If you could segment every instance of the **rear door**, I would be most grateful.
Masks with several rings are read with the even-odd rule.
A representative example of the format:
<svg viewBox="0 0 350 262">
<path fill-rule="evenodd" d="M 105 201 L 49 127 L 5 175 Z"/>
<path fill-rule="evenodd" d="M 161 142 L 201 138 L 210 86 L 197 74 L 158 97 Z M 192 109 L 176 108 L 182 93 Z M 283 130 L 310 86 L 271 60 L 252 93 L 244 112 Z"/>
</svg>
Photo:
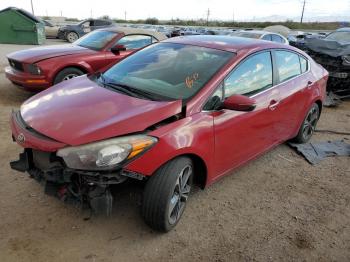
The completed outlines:
<svg viewBox="0 0 350 262">
<path fill-rule="evenodd" d="M 265 51 L 253 55 L 241 62 L 223 82 L 224 97 L 228 97 L 234 94 L 242 94 L 256 99 L 256 109 L 250 112 L 242 112 L 224 109 L 222 110 L 209 112 L 213 117 L 214 121 L 215 141 L 215 155 L 216 173 L 221 175 L 233 168 L 240 165 L 274 145 L 278 140 L 274 134 L 274 130 L 279 121 L 274 107 L 279 99 L 279 95 L 278 90 L 273 87 L 274 83 L 272 63 L 271 55 L 269 51 Z M 218 91 L 213 95 L 218 95 Z"/>
<path fill-rule="evenodd" d="M 273 53 L 277 73 L 278 85 L 277 87 L 280 94 L 280 100 L 276 110 L 281 120 L 278 131 L 281 141 L 284 141 L 290 138 L 294 135 L 300 124 L 300 119 L 303 118 L 308 106 L 309 97 L 311 96 L 312 88 L 315 84 L 312 75 L 309 70 L 309 63 L 307 59 L 301 55 L 290 50 L 274 50 Z"/>
</svg>

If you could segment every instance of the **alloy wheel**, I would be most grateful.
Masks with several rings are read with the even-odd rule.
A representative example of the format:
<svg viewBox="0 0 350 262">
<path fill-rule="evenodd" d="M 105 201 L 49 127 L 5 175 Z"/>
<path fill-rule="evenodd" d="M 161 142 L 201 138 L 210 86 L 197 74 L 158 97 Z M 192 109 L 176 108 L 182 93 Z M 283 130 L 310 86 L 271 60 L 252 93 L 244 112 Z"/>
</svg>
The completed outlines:
<svg viewBox="0 0 350 262">
<path fill-rule="evenodd" d="M 181 216 L 183 212 L 191 189 L 191 177 L 193 172 L 192 170 L 192 166 L 190 165 L 186 165 L 180 172 L 178 175 L 178 178 L 174 189 L 173 194 L 170 200 L 169 209 L 169 224 L 173 225 L 174 224 L 178 221 Z"/>
<path fill-rule="evenodd" d="M 72 74 L 74 73 L 70 74 L 67 74 L 63 79 L 63 81 L 65 81 L 73 78 L 78 76 L 78 74 Z"/>
<path fill-rule="evenodd" d="M 303 124 L 302 134 L 304 139 L 307 141 L 311 137 L 315 130 L 317 123 L 319 115 L 319 111 L 317 106 L 313 106 L 315 107 L 312 107 L 307 116 Z"/>
</svg>

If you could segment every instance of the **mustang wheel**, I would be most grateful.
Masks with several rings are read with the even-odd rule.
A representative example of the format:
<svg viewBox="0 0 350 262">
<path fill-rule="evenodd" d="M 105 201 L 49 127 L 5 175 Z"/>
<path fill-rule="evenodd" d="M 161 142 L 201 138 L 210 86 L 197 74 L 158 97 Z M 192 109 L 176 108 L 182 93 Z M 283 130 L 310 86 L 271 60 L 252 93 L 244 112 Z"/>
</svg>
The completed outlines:
<svg viewBox="0 0 350 262">
<path fill-rule="evenodd" d="M 184 211 L 189 194 L 191 189 L 193 177 L 193 165 L 191 159 L 184 157 L 179 157 L 163 165 L 148 181 L 145 188 L 142 207 L 142 215 L 146 223 L 152 228 L 156 230 L 166 232 L 172 229 L 179 221 Z"/>
<path fill-rule="evenodd" d="M 320 112 L 319 106 L 315 103 L 311 106 L 311 107 L 306 116 L 299 130 L 298 134 L 294 139 L 295 142 L 300 143 L 304 143 L 308 142 L 311 138 L 316 128 L 317 123 L 319 118 Z"/>
<path fill-rule="evenodd" d="M 66 68 L 59 72 L 55 78 L 54 83 L 55 84 L 56 84 L 63 81 L 68 80 L 73 78 L 84 74 L 84 72 L 77 68 L 71 67 L 67 68 Z"/>
<path fill-rule="evenodd" d="M 67 41 L 71 43 L 77 41 L 75 40 L 79 39 L 79 35 L 77 33 L 73 32 L 68 32 L 70 33 L 67 33 L 66 37 Z"/>
</svg>

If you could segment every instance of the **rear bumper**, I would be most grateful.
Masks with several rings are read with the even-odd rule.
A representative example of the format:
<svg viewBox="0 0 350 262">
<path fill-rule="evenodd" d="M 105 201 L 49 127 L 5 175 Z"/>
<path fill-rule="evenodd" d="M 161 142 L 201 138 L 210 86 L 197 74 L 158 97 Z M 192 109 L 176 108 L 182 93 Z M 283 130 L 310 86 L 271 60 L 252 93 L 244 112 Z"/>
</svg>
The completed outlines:
<svg viewBox="0 0 350 262">
<path fill-rule="evenodd" d="M 15 70 L 9 66 L 5 68 L 5 74 L 8 79 L 13 83 L 21 87 L 26 90 L 31 91 L 41 91 L 51 86 L 51 82 L 47 80 L 45 75 L 33 75 L 28 73 Z"/>
</svg>

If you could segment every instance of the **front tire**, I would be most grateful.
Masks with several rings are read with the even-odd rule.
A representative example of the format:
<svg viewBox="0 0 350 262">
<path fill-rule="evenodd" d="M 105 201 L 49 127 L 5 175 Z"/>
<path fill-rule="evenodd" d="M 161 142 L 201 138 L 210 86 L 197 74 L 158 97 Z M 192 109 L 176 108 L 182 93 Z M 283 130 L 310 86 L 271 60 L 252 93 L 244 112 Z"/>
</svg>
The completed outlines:
<svg viewBox="0 0 350 262">
<path fill-rule="evenodd" d="M 315 103 L 314 103 L 309 110 L 298 132 L 298 134 L 293 140 L 293 142 L 300 143 L 304 143 L 308 142 L 311 138 L 316 128 L 317 123 L 320 115 L 320 110 L 319 106 Z"/>
<path fill-rule="evenodd" d="M 56 84 L 60 82 L 68 80 L 73 78 L 84 74 L 84 72 L 77 68 L 73 67 L 69 67 L 60 71 L 57 75 L 54 80 L 54 84 Z"/>
<path fill-rule="evenodd" d="M 73 43 L 74 42 L 78 39 L 79 39 L 79 35 L 75 32 L 72 31 L 68 33 L 67 32 L 66 39 L 69 43 Z"/>
<path fill-rule="evenodd" d="M 191 188 L 193 179 L 193 164 L 190 158 L 186 157 L 179 157 L 170 161 L 157 170 L 153 176 L 147 181 L 144 192 L 142 207 L 142 215 L 146 223 L 152 228 L 158 231 L 167 232 L 174 228 L 180 219 L 184 211 Z"/>
</svg>

